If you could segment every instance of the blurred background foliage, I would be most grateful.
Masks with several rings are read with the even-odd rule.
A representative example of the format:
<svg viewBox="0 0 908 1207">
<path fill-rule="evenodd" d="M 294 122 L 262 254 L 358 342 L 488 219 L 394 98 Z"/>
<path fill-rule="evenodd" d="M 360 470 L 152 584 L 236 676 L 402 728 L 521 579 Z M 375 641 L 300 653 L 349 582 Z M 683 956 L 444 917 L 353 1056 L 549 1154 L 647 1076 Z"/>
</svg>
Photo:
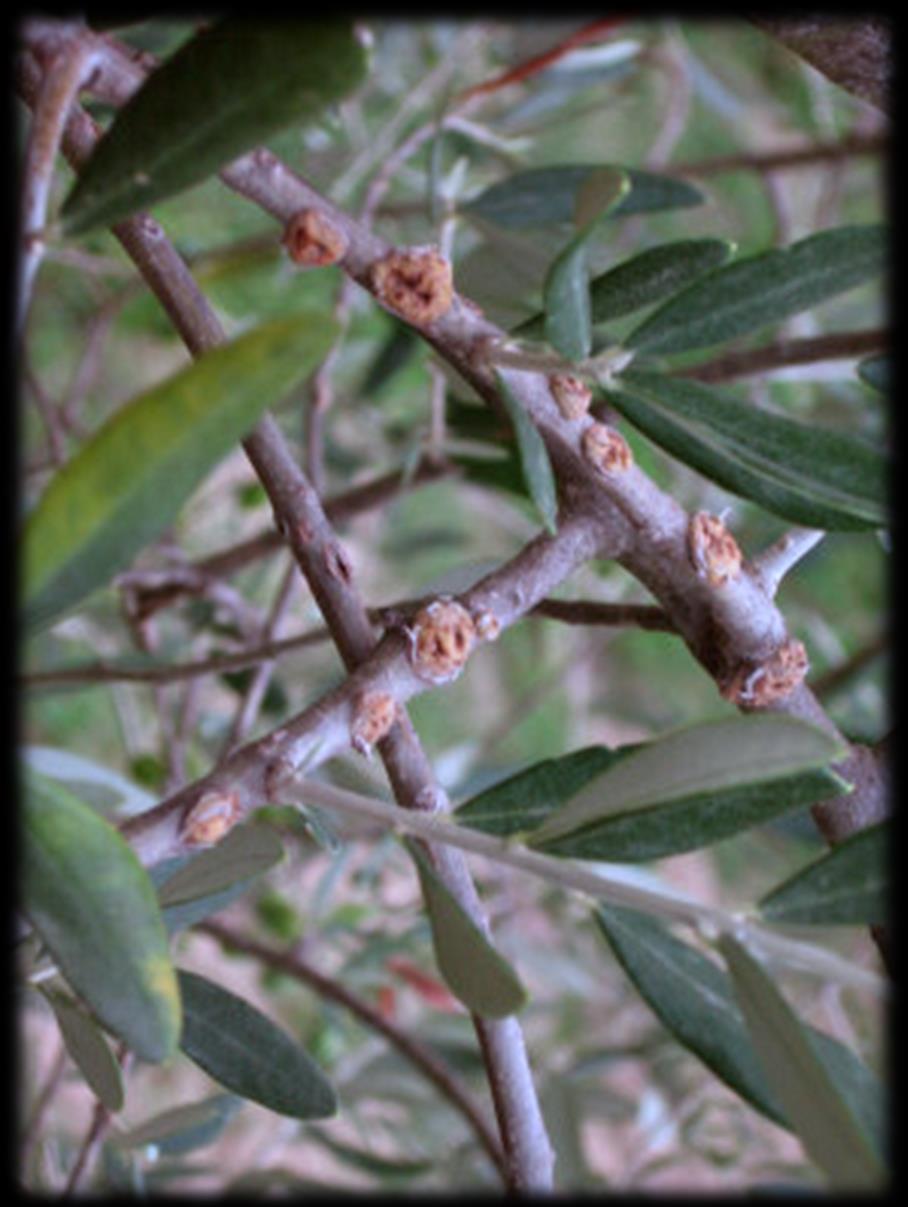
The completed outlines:
<svg viewBox="0 0 908 1207">
<path fill-rule="evenodd" d="M 401 244 L 436 240 L 440 195 L 461 203 L 517 168 L 576 161 L 657 168 L 830 141 L 874 129 L 875 115 L 743 21 L 627 21 L 597 57 L 587 49 L 488 99 L 463 128 L 434 135 L 395 175 L 375 218 L 378 231 Z M 533 994 L 522 1020 L 558 1157 L 559 1187 L 720 1188 L 760 1183 L 808 1186 L 812 1177 L 794 1140 L 734 1097 L 668 1037 L 636 996 L 577 902 L 497 868 L 476 865 L 499 944 Z M 209 971 L 285 1023 L 326 1069 L 340 1092 L 342 1116 L 318 1127 L 280 1119 L 253 1105 L 213 1114 L 197 1142 L 126 1151 L 109 1142 L 98 1178 L 108 1188 L 257 1190 L 312 1187 L 431 1189 L 492 1187 L 493 1171 L 456 1114 L 382 1039 L 287 976 L 226 953 L 192 930 L 178 940 L 191 967 Z M 442 783 L 456 801 L 531 762 L 594 743 L 621 744 L 731 711 L 677 638 L 632 629 L 580 628 L 530 616 L 480 652 L 457 682 L 414 699 L 410 712 Z M 435 975 L 413 871 L 393 839 L 347 843 L 328 817 L 315 829 L 277 809 L 260 819 L 285 833 L 288 859 L 227 913 L 249 933 L 302 952 L 434 1048 L 482 1095 L 482 1076 L 468 1017 L 392 969 L 411 965 Z M 89 377 L 67 449 L 134 395 L 188 360 L 180 341 L 108 232 L 49 251 L 37 285 L 26 351 L 20 447 L 23 503 L 28 508 L 49 478 L 41 463 L 45 432 L 30 394 L 61 400 Z M 366 87 L 318 125 L 274 138 L 271 148 L 336 202 L 354 212 L 387 154 L 458 91 L 558 42 L 578 21 L 374 21 L 373 67 Z M 532 536 L 537 521 L 515 496 L 447 480 L 421 486 L 339 526 L 363 596 L 372 606 L 466 586 Z M 726 236 L 748 254 L 840 224 L 881 221 L 886 201 L 879 157 L 857 156 L 772 172 L 739 170 L 694 177 L 708 196 L 705 205 L 611 222 L 593 246 L 596 271 L 665 239 Z M 71 750 L 125 774 L 154 794 L 168 785 L 168 736 L 158 718 L 187 712 L 185 776 L 204 774 L 218 756 L 250 672 L 205 677 L 187 694 L 185 685 L 102 684 L 30 694 L 22 709 L 22 736 L 32 744 Z M 778 600 L 794 634 L 807 644 L 814 683 L 868 652 L 824 697 L 830 716 L 850 735 L 874 741 L 887 731 L 885 629 L 887 551 L 875 534 L 830 534 L 784 583 Z M 430 434 L 430 351 L 357 290 L 335 372 L 326 439 L 328 495 L 413 463 Z M 341 281 L 338 269 L 299 273 L 285 258 L 266 215 L 212 180 L 154 209 L 231 334 L 293 309 L 333 307 Z M 539 308 L 544 271 L 564 239 L 560 232 L 505 232 L 458 215 L 453 231 L 456 284 L 494 319 L 511 326 Z M 660 874 L 706 900 L 745 905 L 821 846 L 807 818 L 796 816 L 701 852 L 662 862 Z M 144 567 L 208 555 L 267 528 L 271 509 L 240 451 L 199 489 L 170 537 L 141 556 Z M 803 367 L 735 384 L 736 394 L 879 441 L 885 437 L 883 402 L 843 363 Z M 719 489 L 629 431 L 638 463 L 685 506 L 724 511 L 745 553 L 754 553 L 783 532 L 783 522 Z M 29 670 L 126 654 L 133 645 L 113 589 L 22 650 Z M 326 642 L 286 653 L 276 667 L 253 734 L 266 732 L 341 678 L 339 658 Z M 154 656 L 177 663 L 237 648 L 242 636 L 211 605 L 194 600 L 156 614 Z M 141 1067 L 131 1076 L 124 1115 L 130 1125 L 215 1092 L 201 1071 L 180 1060 L 168 1068 Z M 845 1033 L 871 1062 L 880 1040 L 879 1022 L 849 999 L 804 982 L 804 1013 Z M 781 334 L 806 335 L 876 326 L 884 320 L 878 295 L 863 287 L 791 321 Z M 66 1164 L 85 1124 L 87 1095 L 75 1073 L 68 1073 L 39 1156 L 49 1171 Z M 648 602 L 647 592 L 617 565 L 594 563 L 562 585 L 561 597 Z M 49 1012 L 36 1006 L 26 1014 L 26 1098 L 31 1099 L 57 1046 Z M 233 575 L 232 584 L 264 618 L 287 566 L 276 552 Z M 167 55 L 193 31 L 193 23 L 161 18 L 118 31 L 132 45 Z M 384 792 L 380 771 L 355 755 L 326 771 L 336 782 Z M 311 596 L 298 584 L 279 637 L 321 624 Z M 282 402 L 277 418 L 301 451 L 309 389 Z M 829 944 L 858 958 L 866 939 L 848 930 L 829 933 Z M 54 189 L 59 202 L 72 178 L 62 167 Z"/>
</svg>

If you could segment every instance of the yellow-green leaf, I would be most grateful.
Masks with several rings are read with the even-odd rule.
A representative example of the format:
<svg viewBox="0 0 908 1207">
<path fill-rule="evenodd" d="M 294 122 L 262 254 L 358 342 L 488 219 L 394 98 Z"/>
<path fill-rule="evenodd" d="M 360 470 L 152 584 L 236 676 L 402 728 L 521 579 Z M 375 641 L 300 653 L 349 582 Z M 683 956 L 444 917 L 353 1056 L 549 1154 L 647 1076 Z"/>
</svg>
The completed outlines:
<svg viewBox="0 0 908 1207">
<path fill-rule="evenodd" d="M 143 1061 L 158 1062 L 168 1059 L 176 1049 L 180 1028 L 180 1000 L 166 933 L 151 881 L 131 849 L 112 825 L 58 783 L 32 772 L 25 776 L 23 905 L 65 979 L 107 1029 L 123 1040 Z"/>
<path fill-rule="evenodd" d="M 218 461 L 254 426 L 264 408 L 277 402 L 319 363 L 334 339 L 336 326 L 330 319 L 318 314 L 299 314 L 267 324 L 210 351 L 189 366 L 122 407 L 57 473 L 29 516 L 25 527 L 23 605 L 27 625 L 39 627 L 54 621 L 129 564 L 134 556 L 175 520 L 183 504 Z"/>
</svg>

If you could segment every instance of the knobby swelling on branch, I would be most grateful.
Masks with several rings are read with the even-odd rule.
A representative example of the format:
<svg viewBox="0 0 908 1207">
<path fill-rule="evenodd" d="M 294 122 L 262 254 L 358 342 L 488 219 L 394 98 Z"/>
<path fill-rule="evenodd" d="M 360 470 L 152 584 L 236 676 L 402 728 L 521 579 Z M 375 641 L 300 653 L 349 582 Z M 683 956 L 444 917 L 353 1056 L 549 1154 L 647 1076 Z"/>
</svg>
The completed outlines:
<svg viewBox="0 0 908 1207">
<path fill-rule="evenodd" d="M 792 646 L 782 617 L 745 563 L 739 575 L 715 588 L 700 576 L 688 553 L 688 518 L 681 508 L 633 465 L 618 474 L 599 471 L 584 454 L 584 439 L 595 420 L 566 420 L 554 404 L 547 379 L 538 373 L 509 370 L 502 374 L 543 435 L 561 488 L 562 515 L 573 510 L 594 517 L 600 540 L 599 556 L 613 556 L 653 592 L 698 660 L 743 705 L 753 705 L 748 686 L 768 667 L 768 682 L 789 689 L 807 667 Z M 284 226 L 299 212 L 312 209 L 342 234 L 346 250 L 339 266 L 366 289 L 375 292 L 372 265 L 386 261 L 393 248 L 339 210 L 269 152 L 260 149 L 238 159 L 220 174 L 227 185 L 264 208 Z M 494 371 L 487 355 L 504 334 L 481 315 L 473 304 L 454 293 L 447 313 L 417 329 L 436 350 L 494 408 L 502 413 Z M 813 811 L 825 837 L 833 843 L 884 815 L 887 803 L 869 792 L 859 804 L 855 796 L 829 802 Z M 140 84 L 144 71 L 109 40 L 91 85 L 103 98 L 120 103 Z M 832 723 L 803 683 L 764 703 L 833 730 Z M 858 749 L 838 770 L 866 781 L 865 760 Z M 344 744 L 332 709 L 333 725 L 326 749 L 334 751 Z M 186 806 L 181 795 L 154 812 L 162 821 L 171 808 Z M 317 744 L 311 741 L 296 753 L 305 759 Z M 169 833 L 161 849 L 175 838 L 171 824 L 165 823 Z M 322 761 L 325 745 L 320 745 L 313 766 Z M 146 841 L 155 825 L 149 817 Z"/>
<path fill-rule="evenodd" d="M 266 415 L 243 444 L 271 500 L 276 519 L 320 607 L 347 668 L 352 671 L 371 652 L 375 637 L 364 607 L 352 585 L 352 567 L 330 527 L 320 501 L 291 456 L 274 421 Z M 490 1019 L 472 1016 L 482 1050 L 508 1165 L 508 1184 L 517 1189 L 544 1189 L 551 1186 L 554 1158 L 536 1098 L 519 1024 L 514 1018 Z M 216 319 L 185 266 L 155 222 L 143 215 L 115 225 L 114 231 L 161 302 L 189 348 L 196 356 L 223 339 Z M 379 748 L 399 802 L 412 808 L 443 809 L 445 798 L 435 784 L 431 768 L 405 713 L 398 711 L 393 728 L 383 733 Z M 287 767 L 286 755 L 277 764 L 272 758 L 264 768 L 264 798 L 242 802 L 236 790 L 199 796 L 181 821 L 181 842 L 191 848 L 208 845 L 221 839 L 249 809 L 273 792 L 275 769 Z M 465 911 L 485 933 L 489 933 L 480 902 L 461 856 L 445 848 L 426 847 L 427 853 Z M 97 136 L 87 117 L 75 131 L 67 127 L 67 153 L 80 163 Z"/>
<path fill-rule="evenodd" d="M 443 601 L 391 631 L 375 646 L 369 616 L 354 593 L 346 557 L 327 526 L 319 498 L 284 458 L 286 453 L 265 422 L 246 446 L 266 486 L 280 524 L 324 612 L 351 673 L 343 686 L 261 741 L 245 747 L 210 775 L 174 796 L 126 831 L 146 858 L 217 838 L 250 809 L 279 795 L 284 778 L 315 766 L 351 745 L 360 750 L 378 740 L 400 799 L 437 808 L 439 801 L 429 767 L 402 715 L 388 734 L 364 702 L 392 701 L 391 718 L 406 698 L 454 676 L 462 665 L 461 654 L 520 618 L 573 569 L 593 556 L 614 556 L 652 590 L 697 657 L 737 704 L 780 708 L 832 727 L 812 696 L 799 684 L 807 664 L 786 631 L 762 572 L 742 561 L 733 539 L 721 526 L 689 517 L 640 473 L 615 430 L 583 416 L 573 420 L 554 407 L 550 382 L 539 373 L 508 372 L 506 381 L 541 430 L 561 483 L 561 509 L 558 535 L 536 538 L 522 553 L 454 601 Z M 284 222 L 300 211 L 300 202 L 344 234 L 343 268 L 399 314 L 400 296 L 374 268 L 401 255 L 349 220 L 267 153 L 255 153 L 229 168 L 224 177 Z M 502 334 L 453 293 L 448 308 L 410 315 L 417 329 L 494 407 L 501 406 L 489 353 Z M 220 336 L 207 322 L 192 281 L 183 282 L 154 223 L 121 223 L 124 246 L 131 247 L 188 343 L 197 338 L 199 350 Z M 863 807 L 850 814 L 837 809 L 824 816 L 829 833 L 846 834 L 882 808 L 882 796 L 866 774 Z M 490 1061 L 496 1104 L 507 1139 L 506 1086 L 495 1086 L 495 1060 Z M 545 1170 L 530 1174 L 525 1163 L 514 1179 L 537 1187 L 544 1184 Z M 511 1136 L 510 1152 L 515 1165 L 525 1158 L 519 1137 Z M 496 1042 L 494 1030 L 479 1033 L 486 1051 Z M 856 747 L 850 764 L 858 772 L 866 752 Z M 461 887 L 466 873 L 449 873 Z M 438 856 L 439 867 L 451 869 L 446 856 Z"/>
</svg>

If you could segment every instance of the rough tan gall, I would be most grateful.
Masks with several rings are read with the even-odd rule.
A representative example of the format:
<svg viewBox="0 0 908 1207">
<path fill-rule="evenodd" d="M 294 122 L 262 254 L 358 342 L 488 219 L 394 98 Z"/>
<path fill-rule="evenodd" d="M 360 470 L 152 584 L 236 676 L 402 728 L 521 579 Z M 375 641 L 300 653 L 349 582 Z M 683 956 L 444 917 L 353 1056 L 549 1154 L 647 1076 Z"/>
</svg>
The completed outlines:
<svg viewBox="0 0 908 1207">
<path fill-rule="evenodd" d="M 434 249 L 416 249 L 393 251 L 371 266 L 370 281 L 377 298 L 384 304 L 413 325 L 423 326 L 441 317 L 450 309 L 453 299 L 453 287 L 451 266 L 447 259 Z"/>
<path fill-rule="evenodd" d="M 579 419 L 588 412 L 592 396 L 591 391 L 582 380 L 571 374 L 553 374 L 548 379 L 549 388 L 562 416 L 569 420 Z"/>
<path fill-rule="evenodd" d="M 219 842 L 236 823 L 240 816 L 240 808 L 239 799 L 236 793 L 211 792 L 204 794 L 190 811 L 183 823 L 182 838 L 185 844 L 191 846 L 211 845 Z"/>
<path fill-rule="evenodd" d="M 747 664 L 738 668 L 719 688 L 723 697 L 736 704 L 755 709 L 764 707 L 790 695 L 803 681 L 810 666 L 805 647 L 799 640 L 790 637 L 762 664 Z"/>
<path fill-rule="evenodd" d="M 300 266 L 315 267 L 331 265 L 340 261 L 347 251 L 348 243 L 345 233 L 318 210 L 310 208 L 299 211 L 293 215 L 286 225 L 282 241 L 292 261 Z"/>
<path fill-rule="evenodd" d="M 417 674 L 422 678 L 435 683 L 447 682 L 459 675 L 475 643 L 475 625 L 468 611 L 458 603 L 451 601 L 435 600 L 418 612 L 410 629 L 411 646 L 410 659 Z"/>
<path fill-rule="evenodd" d="M 633 457 L 629 446 L 621 434 L 613 428 L 601 423 L 594 422 L 583 432 L 582 445 L 585 456 L 600 472 L 607 473 L 623 472 L 630 468 L 633 463 Z"/>
<path fill-rule="evenodd" d="M 707 512 L 701 511 L 695 513 L 690 520 L 687 534 L 688 552 L 692 563 L 699 577 L 706 579 L 710 586 L 719 587 L 739 575 L 742 563 L 742 555 L 739 546 L 720 518 Z"/>
<path fill-rule="evenodd" d="M 367 754 L 372 746 L 386 736 L 392 727 L 397 717 L 397 706 L 394 697 L 385 692 L 367 692 L 356 699 L 351 727 L 351 745 L 361 753 Z"/>
<path fill-rule="evenodd" d="M 501 625 L 499 619 L 491 610 L 485 608 L 474 614 L 473 618 L 476 633 L 479 638 L 486 641 L 495 641 L 501 630 Z"/>
</svg>

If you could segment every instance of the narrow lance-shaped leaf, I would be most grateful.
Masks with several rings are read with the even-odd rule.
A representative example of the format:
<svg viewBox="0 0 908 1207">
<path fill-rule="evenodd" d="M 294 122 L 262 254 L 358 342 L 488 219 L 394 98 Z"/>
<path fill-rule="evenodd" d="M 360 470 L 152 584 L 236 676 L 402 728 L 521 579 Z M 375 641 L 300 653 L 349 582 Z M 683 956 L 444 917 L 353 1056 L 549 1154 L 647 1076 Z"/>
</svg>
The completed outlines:
<svg viewBox="0 0 908 1207">
<path fill-rule="evenodd" d="M 152 884 L 133 851 L 110 824 L 58 783 L 31 772 L 25 779 L 24 838 L 24 902 L 27 913 L 68 983 L 90 1008 L 101 1023 L 122 1040 L 143 1060 L 160 1063 L 175 1052 L 180 1029 L 180 1001 L 166 934 Z"/>
<path fill-rule="evenodd" d="M 53 1010 L 67 1052 L 84 1077 L 89 1087 L 101 1103 L 111 1112 L 118 1112 L 123 1106 L 122 1072 L 103 1035 L 90 1017 L 73 1002 L 58 992 L 52 991 L 44 994 Z"/>
<path fill-rule="evenodd" d="M 264 408 L 275 403 L 320 362 L 335 336 L 335 324 L 319 314 L 299 314 L 269 323 L 212 350 L 181 371 L 122 407 L 58 472 L 28 518 L 25 530 L 23 603 L 27 625 L 42 626 L 52 622 L 105 583 L 175 519 L 181 507 L 210 470 L 254 426 Z"/>
<path fill-rule="evenodd" d="M 594 326 L 633 312 L 674 293 L 722 263 L 733 253 L 735 245 L 726 240 L 708 238 L 676 241 L 651 248 L 628 259 L 592 279 L 589 287 L 592 322 Z M 541 313 L 523 322 L 510 333 L 515 336 L 540 338 L 544 335 L 545 315 Z"/>
<path fill-rule="evenodd" d="M 184 1015 L 184 1024 L 181 1046 L 184 1052 L 213 1078 L 228 1089 L 281 1114 L 302 1119 L 328 1117 L 336 1113 L 337 1103 L 333 1088 L 305 1051 L 269 1019 L 245 1001 L 203 977 L 181 969 L 179 976 Z"/>
<path fill-rule="evenodd" d="M 574 220 L 580 229 L 556 258 L 548 271 L 543 288 L 546 338 L 555 350 L 570 361 L 578 361 L 589 355 L 592 342 L 592 321 L 587 256 L 587 247 L 600 219 L 613 210 L 630 188 L 627 173 L 614 169 L 602 169 L 588 176 L 579 189 L 575 201 Z"/>
<path fill-rule="evenodd" d="M 547 530 L 553 534 L 557 531 L 558 498 L 554 475 L 543 439 L 521 402 L 513 393 L 505 377 L 501 372 L 497 372 L 500 396 L 514 427 L 520 463 L 525 484 Z"/>
<path fill-rule="evenodd" d="M 703 193 L 687 182 L 633 168 L 611 164 L 590 164 L 542 167 L 521 171 L 493 185 L 463 207 L 467 214 L 474 213 L 483 220 L 514 229 L 530 229 L 574 222 L 577 196 L 590 177 L 606 168 L 622 171 L 629 177 L 630 190 L 609 213 L 610 218 L 700 204 L 704 199 Z"/>
<path fill-rule="evenodd" d="M 852 1103 L 837 1082 L 824 1057 L 779 990 L 773 979 L 739 942 L 727 934 L 720 937 L 718 945 L 728 967 L 740 1007 L 767 1078 L 810 1157 L 820 1167 L 835 1190 L 881 1190 L 886 1178 L 885 1168 Z"/>
<path fill-rule="evenodd" d="M 500 1018 L 516 1012 L 526 1003 L 526 993 L 515 972 L 466 913 L 415 843 L 409 840 L 404 843 L 415 861 L 429 918 L 438 968 L 451 991 L 472 1011 L 485 1017 Z"/>
<path fill-rule="evenodd" d="M 625 346 L 645 353 L 666 355 L 700 347 L 709 347 L 774 324 L 878 276 L 883 270 L 888 252 L 885 227 L 876 225 L 842 227 L 814 235 L 784 249 L 771 250 L 717 269 L 670 299 L 623 340 Z"/>
<path fill-rule="evenodd" d="M 783 1102 L 766 1076 L 747 1029 L 728 974 L 702 952 L 675 937 L 665 923 L 634 910 L 599 905 L 594 917 L 622 966 L 644 1000 L 674 1037 L 752 1106 L 781 1126 L 791 1127 Z M 811 1041 L 841 1093 L 846 1096 L 869 1141 L 880 1151 L 884 1140 L 881 1088 L 876 1078 L 847 1046 L 813 1027 L 808 1028 Z"/>
<path fill-rule="evenodd" d="M 579 859 L 637 862 L 659 859 L 712 845 L 735 834 L 746 831 L 796 809 L 802 809 L 828 797 L 841 795 L 851 790 L 851 785 L 830 770 L 821 768 L 710 791 L 695 792 L 688 796 L 622 812 L 592 823 L 560 838 L 544 841 L 530 838 L 531 845 L 549 854 Z"/>
<path fill-rule="evenodd" d="M 149 869 L 149 873 L 158 890 L 163 919 L 170 935 L 185 930 L 213 914 L 218 913 L 247 892 L 256 878 L 278 862 L 283 854 L 283 846 L 277 834 L 268 826 L 250 823 L 236 828 L 216 847 L 191 857 L 179 856 Z"/>
<path fill-rule="evenodd" d="M 116 116 L 66 200 L 62 213 L 65 233 L 72 234 L 116 222 L 202 180 L 288 124 L 318 117 L 328 104 L 340 100 L 359 84 L 366 71 L 367 55 L 351 21 L 312 21 L 221 19 L 199 33 L 153 73 Z"/>
<path fill-rule="evenodd" d="M 603 323 L 640 309 L 676 292 L 725 262 L 734 252 L 735 244 L 728 240 L 705 238 L 676 241 L 651 248 L 623 262 L 594 278 L 590 288 L 593 323 Z"/>
<path fill-rule="evenodd" d="M 536 828 L 557 808 L 571 798 L 625 753 L 602 746 L 592 746 L 558 758 L 544 760 L 495 784 L 460 805 L 454 815 L 458 822 L 489 833 L 505 836 Z"/>
<path fill-rule="evenodd" d="M 388 1181 L 394 1181 L 417 1176 L 428 1173 L 436 1167 L 432 1159 L 414 1160 L 393 1159 L 376 1155 L 366 1150 L 335 1139 L 326 1131 L 315 1125 L 311 1125 L 307 1130 L 307 1138 L 321 1144 L 337 1157 L 342 1164 L 346 1164 L 370 1176 Z"/>
<path fill-rule="evenodd" d="M 283 856 L 283 845 L 275 831 L 268 826 L 252 823 L 236 827 L 216 846 L 200 854 L 164 881 L 159 890 L 159 899 L 162 906 L 171 906 L 204 897 L 224 890 L 241 881 L 248 881 L 274 866 Z"/>
<path fill-rule="evenodd" d="M 819 859 L 799 871 L 765 896 L 760 903 L 760 910 L 767 920 L 775 923 L 797 925 L 862 925 L 883 924 L 887 917 L 887 869 L 886 860 L 890 826 L 884 822 L 851 836 Z"/>
<path fill-rule="evenodd" d="M 827 733 L 795 718 L 770 713 L 723 719 L 677 730 L 646 744 L 613 765 L 553 815 L 530 837 L 533 846 L 548 844 L 591 825 L 670 802 L 685 802 L 743 788 L 747 785 L 771 783 L 807 771 L 815 770 L 844 755 L 844 747 Z M 721 826 L 721 814 L 712 824 Z"/>
<path fill-rule="evenodd" d="M 733 493 L 749 499 L 773 513 L 803 526 L 834 530 L 864 530 L 886 525 L 886 460 L 880 452 L 857 438 L 813 426 L 758 408 L 712 386 L 650 372 L 629 369 L 607 393 L 609 400 L 643 433 L 674 456 Z"/>
<path fill-rule="evenodd" d="M 756 1109 L 780 1125 L 788 1126 L 784 1112 L 769 1086 L 750 1040 L 728 978 L 721 968 L 695 948 L 673 936 L 665 924 L 638 911 L 600 904 L 593 917 L 634 986 L 670 1033 L 730 1087 Z"/>
<path fill-rule="evenodd" d="M 213 1142 L 221 1133 L 227 1123 L 244 1104 L 242 1099 L 230 1094 L 217 1094 L 200 1101 L 165 1111 L 126 1131 L 115 1135 L 114 1142 L 120 1148 L 132 1149 L 154 1146 L 159 1156 L 180 1156 Z"/>
</svg>

